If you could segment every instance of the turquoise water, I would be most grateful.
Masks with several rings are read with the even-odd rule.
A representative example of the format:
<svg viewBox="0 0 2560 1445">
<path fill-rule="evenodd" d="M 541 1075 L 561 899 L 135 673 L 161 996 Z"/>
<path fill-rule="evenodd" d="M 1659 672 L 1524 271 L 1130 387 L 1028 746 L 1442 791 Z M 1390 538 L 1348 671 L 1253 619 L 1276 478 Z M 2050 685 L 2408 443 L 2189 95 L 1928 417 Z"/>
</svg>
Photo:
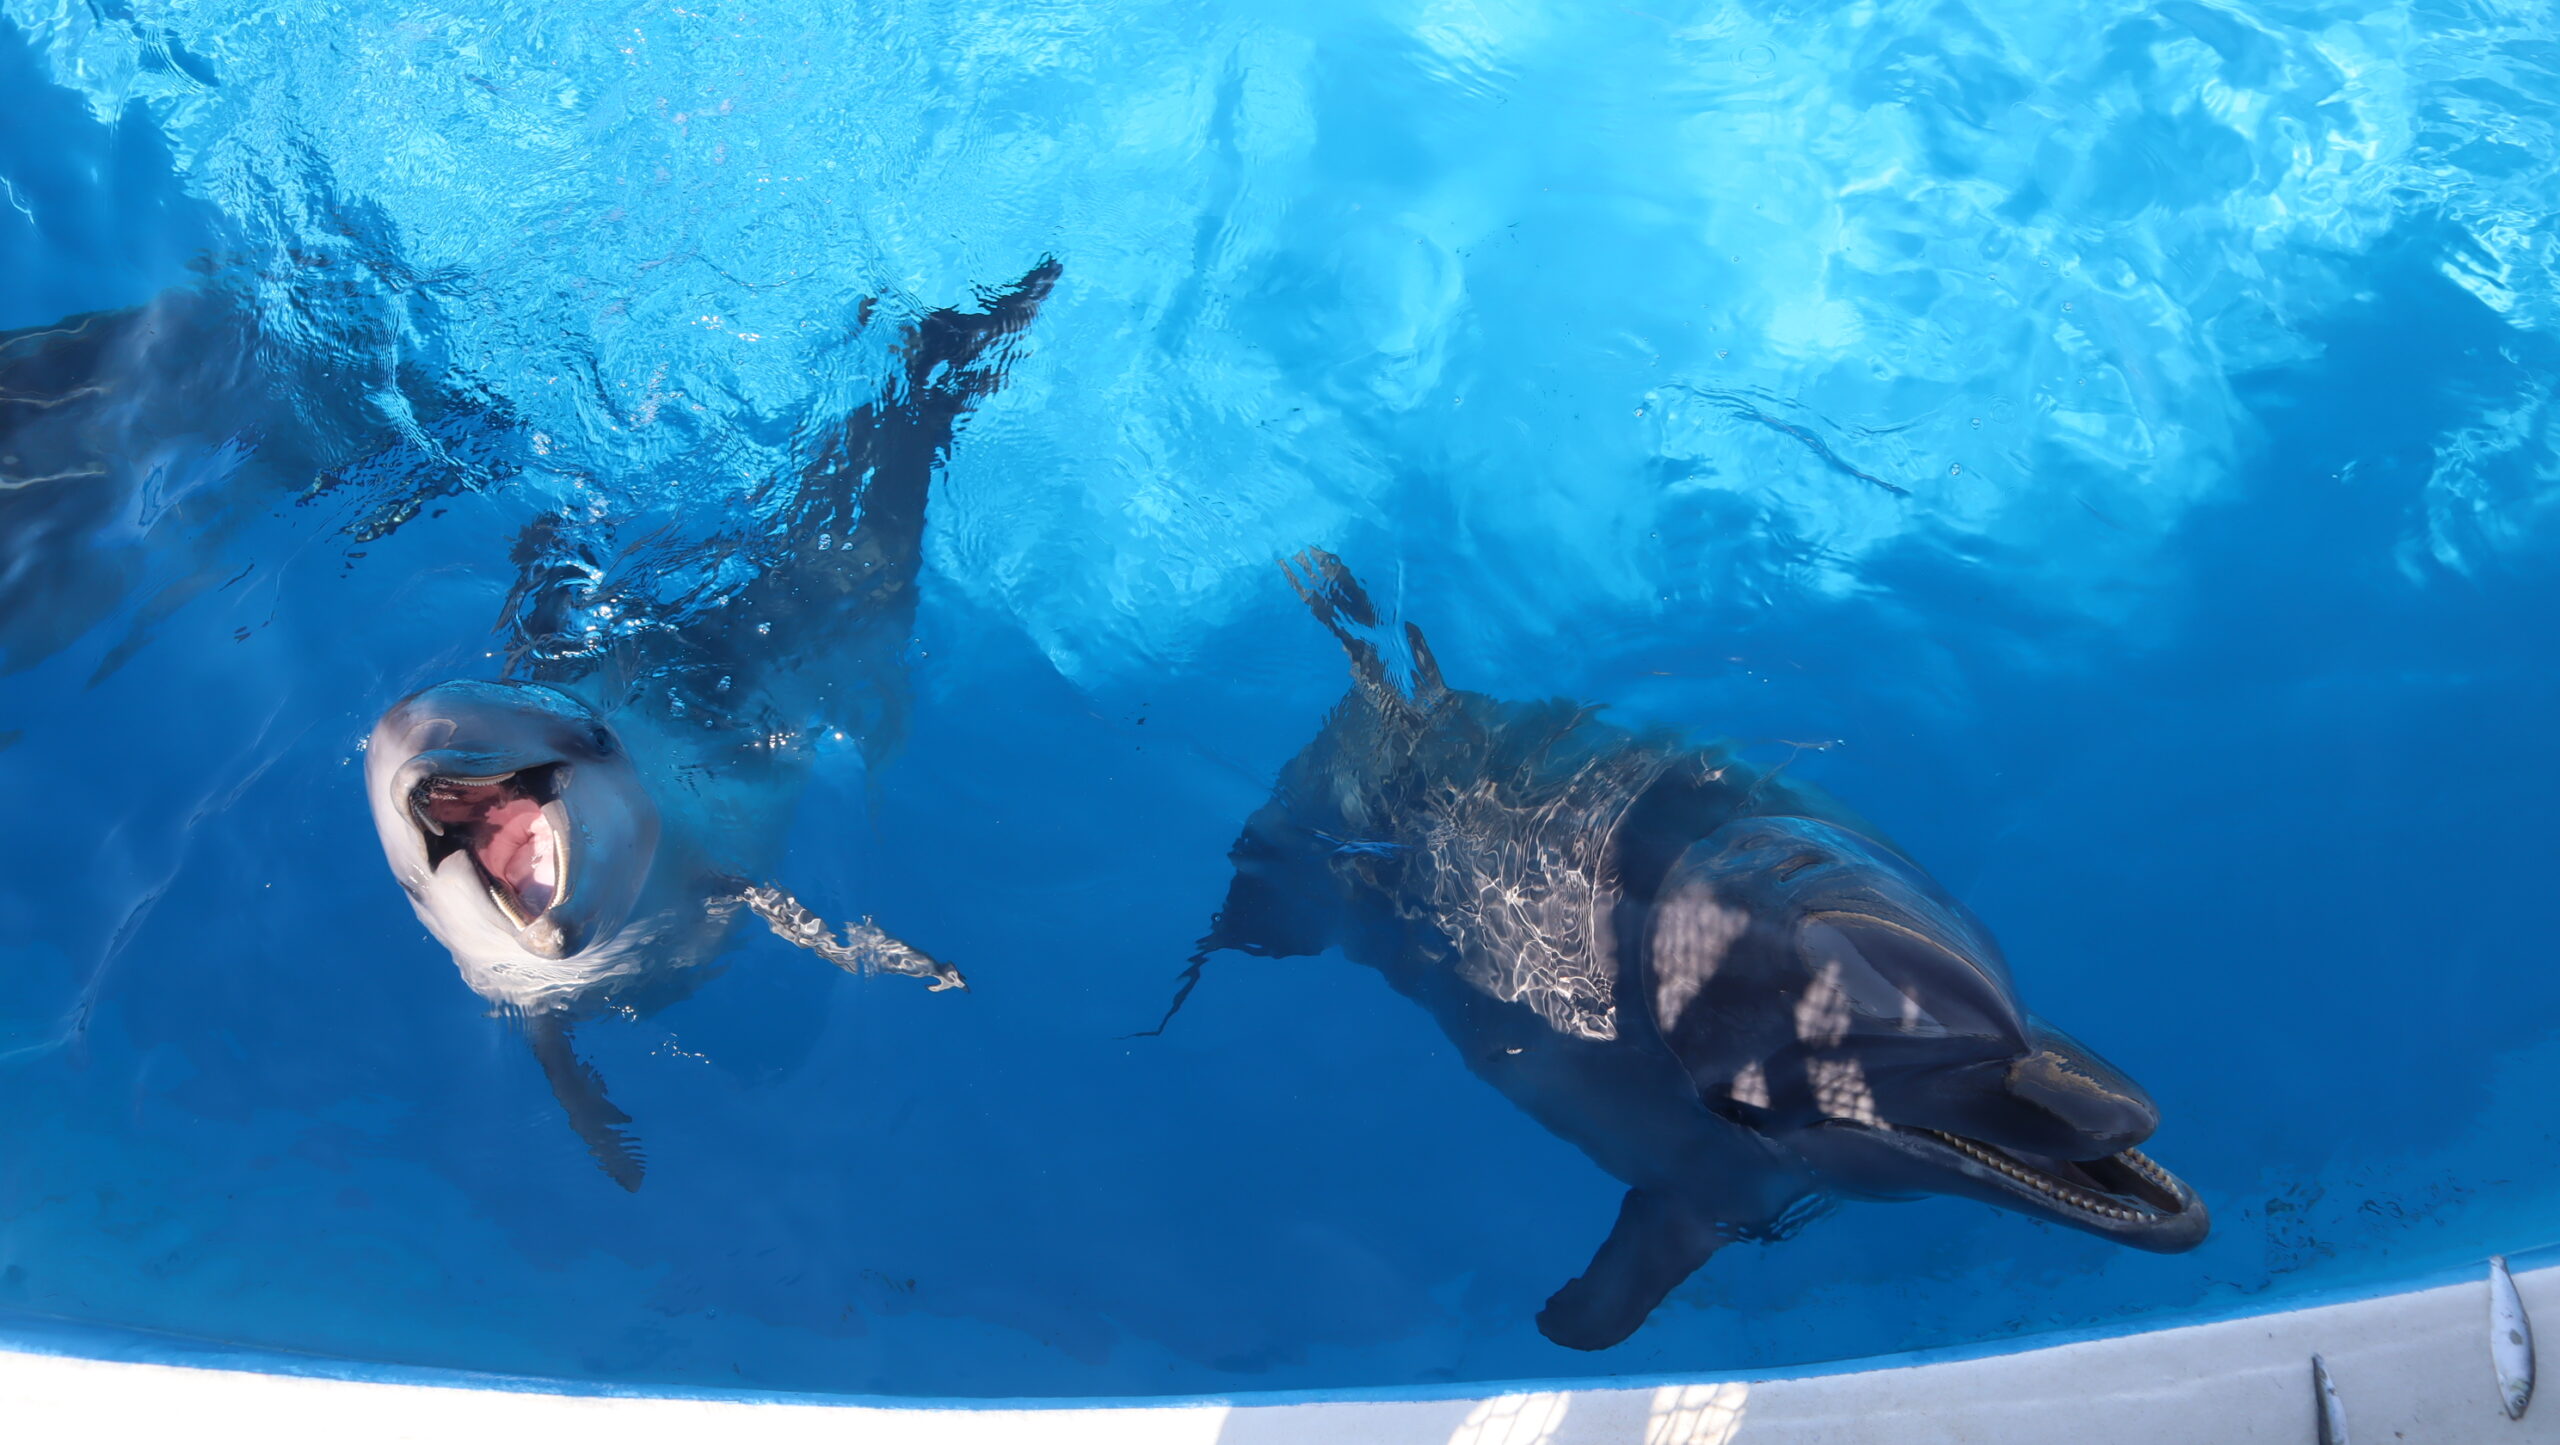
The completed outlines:
<svg viewBox="0 0 2560 1445">
<path fill-rule="evenodd" d="M 285 1350 L 616 1383 L 936 1395 L 1122 1395 L 1745 1369 L 2151 1323 L 2413 1278 L 2560 1236 L 2547 909 L 2555 684 L 2560 18 L 2549 5 L 1106 5 L 439 7 L 3 3 L 0 15 L 0 329 L 110 311 L 78 438 L 0 454 L 0 861 L 0 1310 Z M 1622 1188 L 1465 1071 L 1430 1018 L 1343 957 L 1214 960 L 1173 1029 L 1146 1039 L 1228 883 L 1227 846 L 1345 688 L 1342 661 L 1272 563 L 1321 544 L 1428 634 L 1453 684 L 1733 738 L 1875 818 L 2000 932 L 2025 997 L 2144 1082 L 2165 1118 L 2151 1152 L 2205 1196 L 2217 1230 L 2195 1254 L 2150 1257 L 1962 1201 L 1846 1206 L 1788 1243 L 1721 1253 L 1624 1345 L 1590 1356 L 1549 1345 L 1530 1319 L 1606 1233 Z M 627 1194 L 593 1167 L 512 1028 L 463 987 L 385 873 L 357 779 L 373 718 L 413 687 L 502 669 L 527 524 L 633 590 L 643 620 L 698 626 L 808 434 L 891 385 L 890 331 L 1049 259 L 1061 279 L 932 489 L 898 734 L 818 749 L 778 866 L 829 917 L 863 914 L 967 968 L 967 996 L 842 975 L 760 933 L 690 999 L 578 1035 L 649 1151 L 646 1186 Z"/>
</svg>

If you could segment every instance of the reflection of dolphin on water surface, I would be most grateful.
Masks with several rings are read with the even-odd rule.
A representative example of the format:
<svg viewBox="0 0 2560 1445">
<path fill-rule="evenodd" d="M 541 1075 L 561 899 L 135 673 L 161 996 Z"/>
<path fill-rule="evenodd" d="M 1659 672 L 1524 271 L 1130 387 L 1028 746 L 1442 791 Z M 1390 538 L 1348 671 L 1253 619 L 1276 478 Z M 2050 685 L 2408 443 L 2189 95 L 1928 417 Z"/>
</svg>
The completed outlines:
<svg viewBox="0 0 2560 1445">
<path fill-rule="evenodd" d="M 1418 629 L 1389 634 L 1357 581 L 1328 553 L 1309 551 L 1290 573 L 1306 601 L 1349 650 L 1356 684 L 1234 845 L 1235 880 L 1193 966 L 1220 948 L 1283 958 L 1339 947 L 1432 1013 L 1475 1073 L 1630 1187 L 1615 1227 L 1584 1273 L 1550 1298 L 1538 1325 L 1555 1342 L 1591 1350 L 1619 1343 L 1678 1284 L 1727 1242 L 1786 1238 L 1836 1196 L 1877 1199 L 1957 1194 L 2148 1250 L 2182 1252 L 2206 1236 L 2208 1212 L 2188 1186 L 2137 1151 L 2158 1116 L 2142 1089 L 2086 1048 L 2022 1009 L 2000 950 L 1986 929 L 1912 860 L 1839 805 L 1715 748 L 1616 727 L 1569 702 L 1514 704 L 1446 687 Z"/>
<path fill-rule="evenodd" d="M 912 630 L 927 490 L 962 415 L 1000 382 L 1012 348 L 1057 277 L 1047 262 L 974 313 L 934 311 L 904 336 L 894 390 L 804 443 L 807 459 L 772 525 L 708 561 L 745 579 L 677 624 L 652 616 L 664 573 L 648 564 L 617 578 L 547 518 L 519 546 L 510 681 L 449 681 L 408 697 L 385 712 L 368 745 L 365 786 L 391 869 L 474 991 L 525 1022 L 536 1056 L 580 1136 L 616 1182 L 636 1189 L 643 1165 L 594 1072 L 572 1053 L 570 1029 L 598 1012 L 656 1009 L 695 988 L 746 912 L 847 970 L 919 975 L 936 989 L 964 987 L 957 971 L 862 921 L 841 938 L 766 880 L 819 736 L 851 731 L 876 755 L 902 722 L 904 693 L 898 663 Z"/>
</svg>

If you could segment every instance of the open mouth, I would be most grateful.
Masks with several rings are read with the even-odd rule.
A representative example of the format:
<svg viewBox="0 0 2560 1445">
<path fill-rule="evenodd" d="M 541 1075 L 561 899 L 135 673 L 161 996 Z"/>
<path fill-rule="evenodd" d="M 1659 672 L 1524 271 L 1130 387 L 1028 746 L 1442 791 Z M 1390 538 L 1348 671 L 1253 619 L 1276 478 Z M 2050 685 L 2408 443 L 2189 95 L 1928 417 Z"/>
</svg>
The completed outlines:
<svg viewBox="0 0 2560 1445">
<path fill-rule="evenodd" d="M 2176 1177 L 2133 1148 L 2095 1160 L 2073 1161 L 2019 1153 L 1958 1135 L 1928 1128 L 1903 1128 L 1900 1132 L 1926 1138 L 1997 1174 L 2010 1185 L 2060 1210 L 2130 1225 L 2179 1217 L 2197 1205 L 2193 1194 Z"/>
<path fill-rule="evenodd" d="M 563 900 L 568 888 L 567 812 L 558 797 L 562 764 L 554 763 L 487 777 L 432 776 L 417 783 L 408 800 L 410 815 L 421 831 L 431 872 L 456 851 L 468 856 L 494 903 L 516 928 L 523 929 Z"/>
</svg>

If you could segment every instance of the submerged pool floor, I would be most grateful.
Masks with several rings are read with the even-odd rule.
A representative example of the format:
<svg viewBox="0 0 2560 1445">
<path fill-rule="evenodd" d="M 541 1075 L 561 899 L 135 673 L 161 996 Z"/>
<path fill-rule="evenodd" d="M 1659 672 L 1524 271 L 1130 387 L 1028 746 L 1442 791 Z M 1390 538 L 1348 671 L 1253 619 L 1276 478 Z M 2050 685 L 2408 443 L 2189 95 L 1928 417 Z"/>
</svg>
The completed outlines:
<svg viewBox="0 0 2560 1445">
<path fill-rule="evenodd" d="M 1653 6 L 1593 13 L 1532 5 L 679 7 L 91 7 L 0 0 L 0 549 L 0 1312 L 360 1359 L 620 1384 L 959 1397 L 1087 1397 L 1729 1372 L 2150 1324 L 2415 1279 L 2560 1237 L 2558 973 L 2543 965 L 2559 603 L 2551 20 L 2483 5 Z M 2163 1120 L 2147 1151 L 2198 1189 L 2216 1229 L 2193 1254 L 2152 1256 L 1962 1200 L 1845 1205 L 1785 1243 L 1726 1248 L 1615 1349 L 1565 1351 L 1532 1322 L 1608 1231 L 1624 1188 L 1473 1075 L 1429 1015 L 1345 956 L 1211 958 L 1172 1026 L 1151 1037 L 1228 888 L 1237 832 L 1345 693 L 1345 661 L 1273 564 L 1312 545 L 1341 554 L 1459 687 L 1676 729 L 1849 800 L 1998 933 L 2024 1000 L 2142 1082 Z M 753 578 L 852 543 L 785 484 L 842 427 L 963 384 L 897 339 L 938 313 L 973 313 L 1049 259 L 1058 280 L 932 468 L 894 629 L 856 639 L 732 628 L 758 697 L 860 698 L 856 727 L 790 735 L 771 873 L 834 923 L 864 917 L 966 973 L 966 994 L 847 972 L 745 929 L 688 997 L 585 1023 L 575 1040 L 646 1156 L 636 1192 L 598 1170 L 513 1021 L 491 1016 L 391 881 L 365 802 L 363 744 L 384 707 L 435 680 L 718 630 Z M 680 680 L 732 729 L 716 671 Z"/>
</svg>

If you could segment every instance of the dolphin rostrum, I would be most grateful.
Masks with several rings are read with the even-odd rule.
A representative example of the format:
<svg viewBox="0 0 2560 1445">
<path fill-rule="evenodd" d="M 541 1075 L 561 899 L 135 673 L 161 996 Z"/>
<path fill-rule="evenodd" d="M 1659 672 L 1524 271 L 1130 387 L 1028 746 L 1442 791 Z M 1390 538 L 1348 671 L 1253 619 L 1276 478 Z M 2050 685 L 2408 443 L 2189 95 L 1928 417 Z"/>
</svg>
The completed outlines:
<svg viewBox="0 0 2560 1445">
<path fill-rule="evenodd" d="M 1728 1242 L 1785 1239 L 1834 1200 L 1959 1195 L 2154 1252 L 2186 1251 L 2206 1237 L 2209 1214 L 2192 1189 L 2138 1150 L 2159 1118 L 2144 1091 L 2092 1051 L 2024 1009 L 2000 949 L 1984 926 L 1913 860 L 1841 805 L 1715 747 L 1619 727 L 1572 702 L 1509 703 L 1447 686 L 1419 629 L 1391 630 L 1339 559 L 1311 549 L 1287 568 L 1300 596 L 1349 651 L 1355 684 L 1234 844 L 1232 886 L 1183 986 L 1218 949 L 1279 958 L 1338 948 L 1431 1012 L 1474 1072 L 1629 1187 L 1615 1226 L 1582 1275 L 1553 1294 L 1537 1324 L 1557 1344 L 1599 1350 L 1627 1338 L 1671 1290 Z"/>
</svg>

